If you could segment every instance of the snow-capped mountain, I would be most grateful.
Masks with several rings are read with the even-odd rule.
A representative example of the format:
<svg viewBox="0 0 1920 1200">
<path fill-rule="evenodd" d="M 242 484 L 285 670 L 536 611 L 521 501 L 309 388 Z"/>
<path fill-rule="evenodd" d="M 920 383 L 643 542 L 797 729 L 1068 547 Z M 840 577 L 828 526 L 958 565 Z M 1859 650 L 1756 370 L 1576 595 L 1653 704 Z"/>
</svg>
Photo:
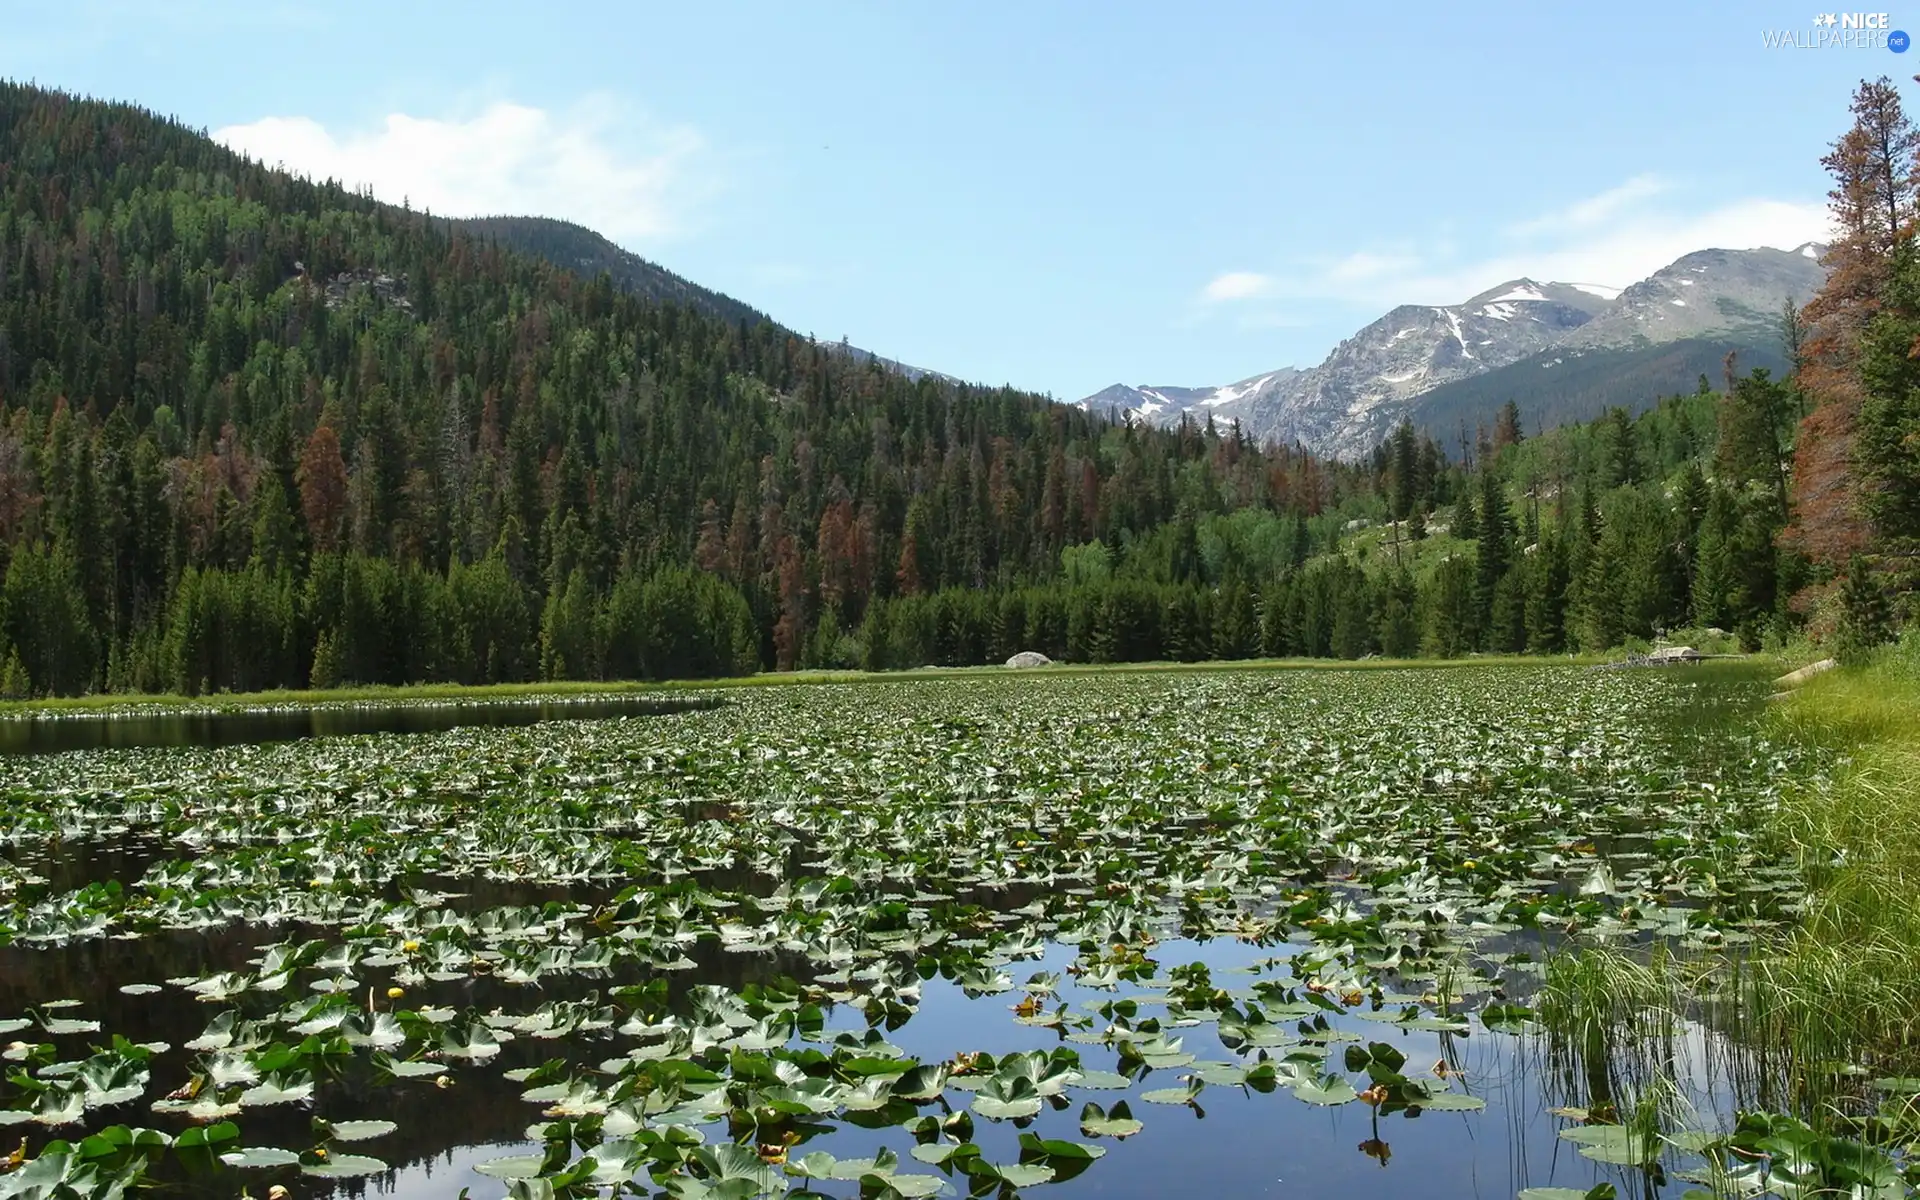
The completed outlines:
<svg viewBox="0 0 1920 1200">
<path fill-rule="evenodd" d="M 1115 384 L 1081 401 L 1081 406 L 1091 410 L 1130 414 L 1138 419 L 1171 425 L 1177 424 L 1181 413 L 1191 413 L 1196 423 L 1202 424 L 1210 413 L 1242 400 L 1260 389 L 1281 386 L 1300 372 L 1288 367 L 1227 386 L 1210 388 L 1156 387 Z"/>
<path fill-rule="evenodd" d="M 1621 292 L 1613 304 L 1565 341 L 1566 347 L 1615 347 L 1639 340 L 1661 343 L 1693 337 L 1743 333 L 1777 337 L 1783 304 L 1789 297 L 1802 304 L 1823 284 L 1825 272 L 1818 262 L 1825 247 L 1809 244 L 1787 251 L 1768 248 L 1740 251 L 1712 249 L 1690 253 Z"/>
<path fill-rule="evenodd" d="M 1350 458 L 1365 454 L 1416 408 L 1415 399 L 1433 389 L 1535 358 L 1550 366 L 1553 356 L 1711 337 L 1752 340 L 1771 337 L 1785 300 L 1805 301 L 1824 281 L 1819 246 L 1791 250 L 1700 250 L 1624 289 L 1589 283 L 1544 283 L 1526 278 L 1511 280 L 1454 306 L 1401 305 L 1340 343 L 1319 365 L 1305 370 L 1282 368 L 1223 388 L 1110 387 L 1081 402 L 1087 408 L 1125 412 L 1157 424 L 1174 425 L 1189 413 L 1197 423 L 1210 416 L 1219 424 L 1237 420 L 1250 435 L 1261 441 L 1299 442 L 1317 453 Z"/>
</svg>

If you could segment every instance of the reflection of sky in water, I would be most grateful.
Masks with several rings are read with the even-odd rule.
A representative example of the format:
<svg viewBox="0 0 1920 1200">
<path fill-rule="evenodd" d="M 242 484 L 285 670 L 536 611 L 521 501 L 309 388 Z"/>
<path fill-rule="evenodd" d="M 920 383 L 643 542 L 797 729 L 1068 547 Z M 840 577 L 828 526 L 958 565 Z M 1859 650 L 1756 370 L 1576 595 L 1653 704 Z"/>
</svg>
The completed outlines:
<svg viewBox="0 0 1920 1200">
<path fill-rule="evenodd" d="M 1556 1133 L 1571 1123 L 1548 1110 L 1567 1098 L 1546 1093 L 1547 1067 L 1540 1042 L 1485 1031 L 1475 1021 L 1471 1035 L 1450 1039 L 1468 1091 L 1487 1100 L 1485 1111 L 1391 1115 L 1379 1121 L 1379 1136 L 1392 1151 L 1384 1167 L 1358 1148 L 1375 1134 L 1364 1102 L 1321 1108 L 1298 1101 L 1283 1088 L 1266 1094 L 1210 1085 L 1198 1098 L 1204 1117 L 1186 1108 L 1141 1102 L 1140 1091 L 1175 1086 L 1185 1068 L 1156 1070 L 1126 1092 L 1069 1088 L 1066 1109 L 1047 1109 L 1028 1127 L 1044 1137 L 1090 1142 L 1108 1151 L 1077 1177 L 1030 1192 L 1063 1197 L 1339 1197 L 1343 1200 L 1428 1197 L 1438 1200 L 1510 1200 L 1524 1187 L 1553 1185 L 1585 1189 L 1606 1178 L 1625 1185 L 1621 1171 L 1584 1158 Z M 1064 972 L 1076 956 L 1072 948 L 1052 944 L 1043 959 L 1007 965 L 1017 987 L 1011 992 L 971 1000 L 948 980 L 928 981 L 916 1015 L 886 1038 L 914 1058 L 937 1062 L 962 1049 L 1002 1053 L 1063 1045 L 1056 1031 L 1016 1024 L 1009 1007 L 1022 996 L 1018 985 L 1039 970 L 1062 974 L 1059 996 L 1077 1010 L 1100 1000 L 1154 993 L 1131 983 L 1112 992 L 1078 988 Z M 448 1197 L 469 1186 L 477 1200 L 504 1194 L 505 1185 L 472 1170 L 487 1159 L 540 1152 L 531 1142 L 463 1148 L 403 1167 L 387 1180 L 366 1181 L 368 1191 L 407 1200 Z M 1219 986 L 1237 988 L 1253 978 L 1228 972 L 1291 950 L 1222 940 L 1200 945 L 1180 940 L 1152 949 L 1162 969 L 1198 959 L 1209 963 Z M 902 1129 L 869 1130 L 843 1125 L 795 1149 L 793 1157 L 821 1148 L 840 1158 L 869 1156 L 884 1145 L 900 1155 L 902 1172 L 936 1173 L 909 1156 L 916 1139 Z M 1690 1024 L 1674 1047 L 1673 1067 L 1692 1102 L 1704 1110 L 1725 1110 L 1725 1087 L 1710 1087 L 1710 1035 Z M 1352 1020 L 1362 1037 L 1387 1041 L 1407 1055 L 1406 1075 L 1426 1079 L 1443 1052 L 1441 1035 Z M 1125 1098 L 1145 1129 L 1123 1142 L 1081 1136 L 1079 1113 L 1089 1099 L 1107 1108 Z M 990 1161 L 1016 1161 L 1019 1126 L 975 1117 L 975 1140 Z M 1241 1060 L 1221 1044 L 1211 1023 L 1167 1031 L 1200 1061 Z M 1066 1042 L 1090 1068 L 1115 1067 L 1112 1050 Z M 832 1012 L 828 1030 L 866 1030 L 861 1013 L 843 1005 Z M 853 1198 L 856 1184 L 816 1180 L 815 1192 Z M 950 1087 L 945 1098 L 958 1110 L 969 1094 Z M 525 1104 L 529 1125 L 539 1122 L 537 1104 Z M 722 1124 L 703 1127 L 710 1138 L 725 1137 Z M 1338 1066 L 1343 1045 L 1335 1044 L 1328 1060 Z M 1621 1194 L 1641 1194 L 1637 1180 Z"/>
</svg>

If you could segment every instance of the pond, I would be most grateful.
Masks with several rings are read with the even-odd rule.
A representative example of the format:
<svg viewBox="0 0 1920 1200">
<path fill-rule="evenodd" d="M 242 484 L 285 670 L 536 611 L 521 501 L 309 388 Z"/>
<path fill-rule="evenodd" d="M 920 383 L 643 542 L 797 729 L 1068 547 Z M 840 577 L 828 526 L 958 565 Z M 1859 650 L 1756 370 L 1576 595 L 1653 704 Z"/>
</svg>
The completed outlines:
<svg viewBox="0 0 1920 1200">
<path fill-rule="evenodd" d="M 35 1172 L 88 1196 L 137 1173 L 179 1194 L 455 1196 L 969 1195 L 1575 1197 L 1610 1181 L 1626 1195 L 1678 1195 L 1716 1161 L 1710 1141 L 1769 1080 L 1764 1056 L 1719 1034 L 1712 1005 L 1677 1003 L 1657 1021 L 1583 1003 L 1555 953 L 1693 956 L 1709 998 L 1715 963 L 1791 924 L 1801 886 L 1758 830 L 1782 783 L 1814 768 L 1754 731 L 1762 680 L 1738 671 L 1614 673 L 1533 666 L 1000 677 L 738 690 L 707 711 L 247 745 L 73 752 L 1 762 L 0 1038 L 9 1067 L 0 1116 L 24 1136 L 25 1166 L 0 1178 L 0 1196 Z"/>
<path fill-rule="evenodd" d="M 49 710 L 0 717 L 0 755 L 53 753 L 89 749 L 156 747 L 214 747 L 373 733 L 432 733 L 468 726 L 519 726 L 554 720 L 668 714 L 716 706 L 721 701 L 713 695 L 607 694 L 491 699 L 385 700 L 304 704 L 265 704 L 249 707 L 174 705 L 135 705 L 99 710 Z"/>
</svg>

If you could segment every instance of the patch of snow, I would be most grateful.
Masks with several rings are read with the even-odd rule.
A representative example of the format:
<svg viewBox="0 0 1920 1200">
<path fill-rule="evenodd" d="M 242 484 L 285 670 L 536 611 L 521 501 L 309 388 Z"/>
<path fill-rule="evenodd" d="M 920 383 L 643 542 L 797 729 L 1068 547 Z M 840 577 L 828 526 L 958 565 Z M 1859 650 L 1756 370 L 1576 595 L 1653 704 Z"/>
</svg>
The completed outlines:
<svg viewBox="0 0 1920 1200">
<path fill-rule="evenodd" d="M 1820 257 L 1813 243 L 1808 243 L 1801 248 L 1800 252 L 1803 257 L 1816 260 Z"/>
<path fill-rule="evenodd" d="M 1148 401 L 1131 410 L 1138 416 L 1142 418 L 1148 418 L 1166 408 L 1173 406 L 1173 402 L 1163 394 L 1149 389 L 1140 389 L 1141 394 L 1148 397 Z"/>
<path fill-rule="evenodd" d="M 1258 390 L 1266 384 L 1273 376 L 1264 376 L 1245 385 L 1229 385 L 1218 388 L 1209 396 L 1200 402 L 1203 406 L 1216 407 L 1230 403 Z"/>
<path fill-rule="evenodd" d="M 1492 303 L 1507 301 L 1544 301 L 1549 298 L 1528 284 L 1523 284 L 1499 296 L 1493 298 Z"/>
<path fill-rule="evenodd" d="M 1671 304 L 1678 307 L 1686 307 L 1687 305 L 1686 301 L 1676 298 L 1670 301 Z"/>
<path fill-rule="evenodd" d="M 1566 285 L 1605 300 L 1612 300 L 1618 297 L 1622 289 L 1605 285 L 1575 283 Z"/>
<path fill-rule="evenodd" d="M 1682 279 L 1678 281 L 1681 286 L 1694 286 L 1696 281 L 1691 279 Z"/>
<path fill-rule="evenodd" d="M 1494 341 L 1491 339 L 1484 339 L 1477 342 L 1476 344 L 1483 346 L 1492 345 Z"/>
<path fill-rule="evenodd" d="M 1406 372 L 1397 374 L 1383 374 L 1378 377 L 1383 381 L 1389 383 L 1401 383 L 1410 381 L 1426 374 L 1426 368 L 1423 366 L 1414 368 Z"/>
<path fill-rule="evenodd" d="M 1390 344 L 1395 343 L 1418 332 L 1416 328 L 1408 328 L 1396 332 L 1390 340 Z"/>
<path fill-rule="evenodd" d="M 1487 317 L 1505 322 L 1510 320 L 1515 311 L 1510 303 L 1496 303 L 1488 303 L 1480 310 L 1482 315 Z"/>
<path fill-rule="evenodd" d="M 1451 327 L 1454 338 L 1460 344 L 1463 355 L 1470 360 L 1475 358 L 1467 347 L 1458 316 L 1449 309 L 1440 309 L 1439 311 L 1445 314 Z"/>
</svg>

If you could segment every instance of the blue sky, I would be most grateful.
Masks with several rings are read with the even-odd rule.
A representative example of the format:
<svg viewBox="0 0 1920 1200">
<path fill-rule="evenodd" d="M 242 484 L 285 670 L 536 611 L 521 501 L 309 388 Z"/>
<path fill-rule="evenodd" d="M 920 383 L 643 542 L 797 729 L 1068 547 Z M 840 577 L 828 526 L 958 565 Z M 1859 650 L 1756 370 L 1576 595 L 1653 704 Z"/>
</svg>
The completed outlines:
<svg viewBox="0 0 1920 1200">
<path fill-rule="evenodd" d="M 1907 86 L 1920 58 L 1876 48 L 1765 49 L 1763 30 L 1812 31 L 1810 3 L 1413 4 L 760 2 L 531 4 L 68 2 L 9 6 L 0 74 L 152 106 L 263 157 L 447 213 L 531 212 L 576 220 L 696 281 L 752 303 L 797 329 L 958 375 L 1076 398 L 1112 382 L 1207 385 L 1319 360 L 1337 341 L 1396 302 L 1448 303 L 1516 275 L 1623 286 L 1691 248 L 1797 244 L 1823 229 L 1821 153 L 1847 123 L 1846 100 L 1858 79 L 1887 73 Z M 1920 32 L 1920 8 L 1890 22 Z"/>
</svg>

